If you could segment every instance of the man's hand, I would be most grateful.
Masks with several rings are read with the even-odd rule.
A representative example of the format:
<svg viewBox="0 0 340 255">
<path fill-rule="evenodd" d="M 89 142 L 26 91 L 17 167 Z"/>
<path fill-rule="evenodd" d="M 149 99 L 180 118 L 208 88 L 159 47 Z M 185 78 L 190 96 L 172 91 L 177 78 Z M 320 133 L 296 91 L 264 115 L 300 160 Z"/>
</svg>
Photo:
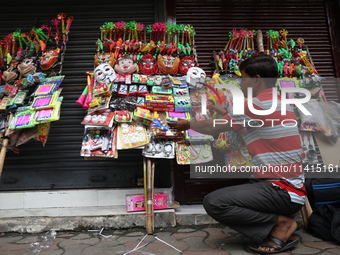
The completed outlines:
<svg viewBox="0 0 340 255">
<path fill-rule="evenodd" d="M 190 121 L 183 119 L 178 119 L 178 121 L 170 123 L 170 125 L 174 128 L 179 131 L 182 131 L 190 129 Z"/>
<path fill-rule="evenodd" d="M 217 102 L 214 104 L 210 104 L 209 103 L 208 108 L 210 108 L 220 115 L 223 116 L 227 114 L 228 113 L 226 109 Z"/>
</svg>

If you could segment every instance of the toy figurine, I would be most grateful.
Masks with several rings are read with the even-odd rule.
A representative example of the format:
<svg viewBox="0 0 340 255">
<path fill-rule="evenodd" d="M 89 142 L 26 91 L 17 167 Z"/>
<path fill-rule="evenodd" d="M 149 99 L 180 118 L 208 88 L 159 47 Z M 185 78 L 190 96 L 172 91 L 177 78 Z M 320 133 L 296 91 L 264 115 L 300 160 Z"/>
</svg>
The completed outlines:
<svg viewBox="0 0 340 255">
<path fill-rule="evenodd" d="M 129 75 L 136 71 L 137 69 L 137 65 L 130 56 L 126 55 L 124 55 L 118 59 L 118 61 L 114 68 L 117 73 L 121 75 Z"/>
<path fill-rule="evenodd" d="M 101 64 L 108 63 L 113 68 L 116 62 L 115 58 L 113 53 L 99 53 L 101 54 L 96 54 L 94 57 L 94 64 L 96 67 Z"/>
<path fill-rule="evenodd" d="M 97 66 L 94 70 L 94 72 L 95 82 L 99 84 L 105 83 L 109 83 L 113 82 L 116 78 L 117 77 L 115 71 L 112 66 L 107 63 L 105 63 Z"/>
<path fill-rule="evenodd" d="M 148 54 L 144 56 L 139 60 L 138 65 L 140 73 L 146 75 L 153 75 L 158 71 L 158 67 L 156 63 L 156 60 L 152 55 Z"/>
<path fill-rule="evenodd" d="M 18 69 L 20 74 L 20 78 L 25 77 L 27 77 L 28 74 L 32 74 L 36 72 L 37 64 L 36 58 L 34 57 L 28 57 L 30 58 L 25 58 L 20 64 L 19 63 L 17 67 Z"/>
<path fill-rule="evenodd" d="M 16 65 L 18 64 L 16 63 L 12 63 L 9 68 L 5 71 L 3 72 L 2 79 L 3 80 L 7 83 L 11 84 L 18 78 L 19 74 L 19 72 Z"/>
<path fill-rule="evenodd" d="M 189 85 L 193 87 L 202 87 L 202 84 L 204 84 L 206 76 L 206 74 L 204 70 L 200 68 L 196 67 L 190 67 L 188 71 L 186 76 L 186 80 Z"/>
<path fill-rule="evenodd" d="M 56 63 L 60 50 L 59 48 L 55 48 L 57 49 L 52 49 L 42 53 L 42 55 L 40 59 L 40 66 L 42 70 L 47 70 L 53 67 L 54 64 Z"/>
<path fill-rule="evenodd" d="M 159 54 L 157 58 L 157 62 L 159 70 L 164 74 L 172 74 L 177 73 L 180 60 L 178 57 L 174 57 L 170 55 L 163 55 Z"/>
<path fill-rule="evenodd" d="M 189 56 L 187 56 L 182 58 L 179 64 L 179 71 L 180 73 L 185 75 L 186 74 L 187 74 L 189 68 L 198 66 L 198 65 L 196 61 L 193 57 Z"/>
</svg>

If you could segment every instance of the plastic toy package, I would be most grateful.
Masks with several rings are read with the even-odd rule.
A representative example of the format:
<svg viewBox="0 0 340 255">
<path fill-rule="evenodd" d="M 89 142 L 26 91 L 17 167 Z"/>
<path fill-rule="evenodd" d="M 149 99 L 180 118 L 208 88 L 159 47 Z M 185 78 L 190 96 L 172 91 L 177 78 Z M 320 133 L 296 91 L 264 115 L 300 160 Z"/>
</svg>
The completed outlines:
<svg viewBox="0 0 340 255">
<path fill-rule="evenodd" d="M 208 162 L 213 160 L 213 155 L 211 145 L 210 143 L 198 144 L 191 144 L 176 142 L 175 147 L 177 164 L 182 165 L 196 164 Z"/>
<path fill-rule="evenodd" d="M 118 126 L 118 138 L 117 145 L 118 149 L 127 149 L 139 147 L 145 145 L 150 142 L 149 141 L 148 134 L 147 134 L 145 126 L 141 124 L 134 121 L 133 121 L 129 123 L 119 123 Z"/>
<path fill-rule="evenodd" d="M 116 144 L 117 136 L 117 126 L 109 127 L 102 127 L 86 125 L 82 143 L 81 152 L 81 156 L 88 157 L 98 157 L 113 158 L 117 158 L 118 156 Z"/>
<path fill-rule="evenodd" d="M 149 158 L 162 158 L 171 159 L 175 158 L 175 148 L 174 150 L 175 145 L 173 139 L 152 139 L 149 143 L 145 145 L 142 151 L 142 155 Z"/>
<path fill-rule="evenodd" d="M 103 126 L 112 127 L 114 118 L 114 112 L 111 111 L 111 109 L 102 109 L 104 110 L 99 110 L 91 113 L 87 113 L 83 119 L 81 123 L 81 124 L 88 125 L 96 125 Z"/>
</svg>

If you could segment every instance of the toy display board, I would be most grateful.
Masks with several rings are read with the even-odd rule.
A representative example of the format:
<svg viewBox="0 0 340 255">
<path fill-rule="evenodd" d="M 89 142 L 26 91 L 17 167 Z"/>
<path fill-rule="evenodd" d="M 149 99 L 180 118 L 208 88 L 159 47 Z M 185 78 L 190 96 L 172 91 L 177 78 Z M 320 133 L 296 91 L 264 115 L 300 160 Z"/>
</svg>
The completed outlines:
<svg viewBox="0 0 340 255">
<path fill-rule="evenodd" d="M 21 142 L 16 145 L 12 145 L 13 150 L 18 150 L 17 146 L 21 145 L 30 140 L 28 137 L 32 138 L 36 138 L 44 144 L 46 143 L 50 126 L 48 123 L 59 120 L 61 105 L 63 97 L 60 97 L 61 90 L 60 86 L 65 76 L 61 74 L 68 36 L 73 20 L 72 16 L 67 17 L 65 13 L 60 13 L 50 21 L 40 26 L 37 24 L 29 31 L 23 31 L 19 28 L 5 37 L 0 46 L 0 79 L 0 111 L 13 113 L 13 117 L 11 122 L 8 126 L 13 131 L 27 129 L 43 130 L 39 135 L 35 136 L 25 135 L 26 131 L 21 131 L 22 139 L 16 139 Z M 1 121 L 7 121 L 10 116 L 1 116 L 5 118 Z"/>
<path fill-rule="evenodd" d="M 88 112 L 81 122 L 86 130 L 89 125 L 110 127 L 112 125 L 117 125 L 117 135 L 116 146 L 117 150 L 126 149 L 141 149 L 144 156 L 151 158 L 162 158 L 171 159 L 175 158 L 175 140 L 181 140 L 185 143 L 185 133 L 175 130 L 171 126 L 171 122 L 183 118 L 190 120 L 190 112 L 192 108 L 189 89 L 191 85 L 186 78 L 190 69 L 198 66 L 197 58 L 195 50 L 194 29 L 190 24 L 174 24 L 163 22 L 146 25 L 133 21 L 105 22 L 100 28 L 100 38 L 96 43 L 98 47 L 93 61 L 94 69 L 86 72 L 86 83 L 80 97 L 75 101 Z M 194 77 L 193 71 L 191 77 L 196 84 L 202 84 L 205 76 Z M 204 74 L 203 70 L 199 71 Z"/>
</svg>

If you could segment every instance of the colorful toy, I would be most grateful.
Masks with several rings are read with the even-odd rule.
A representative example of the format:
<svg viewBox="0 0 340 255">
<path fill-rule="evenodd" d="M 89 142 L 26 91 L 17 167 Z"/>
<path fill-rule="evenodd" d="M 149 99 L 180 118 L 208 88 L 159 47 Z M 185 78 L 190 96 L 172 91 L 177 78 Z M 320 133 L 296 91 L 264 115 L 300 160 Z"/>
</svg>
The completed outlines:
<svg viewBox="0 0 340 255">
<path fill-rule="evenodd" d="M 118 74 L 123 75 L 129 75 L 135 72 L 136 71 L 138 66 L 134 61 L 129 55 L 124 55 L 118 59 L 118 61 L 114 67 L 115 70 Z"/>
<path fill-rule="evenodd" d="M 59 97 L 53 108 L 52 108 L 37 110 L 34 115 L 32 120 L 34 124 L 46 123 L 49 122 L 56 121 L 60 119 L 60 109 L 63 98 L 61 97 Z"/>
<path fill-rule="evenodd" d="M 12 129 L 17 129 L 34 127 L 35 125 L 33 121 L 33 117 L 35 113 L 34 111 L 31 111 L 29 106 L 24 106 L 26 107 L 19 107 L 16 112 L 11 123 L 9 125 L 11 130 Z"/>
<path fill-rule="evenodd" d="M 114 82 L 117 76 L 115 71 L 110 64 L 106 63 L 104 63 L 99 65 L 94 69 L 94 73 L 95 83 L 98 84 L 106 83 L 106 84 Z"/>
<path fill-rule="evenodd" d="M 189 112 L 168 112 L 164 113 L 166 114 L 166 121 L 169 123 L 174 122 L 179 120 L 177 119 L 184 119 L 189 120 L 191 119 L 190 114 Z"/>
<path fill-rule="evenodd" d="M 127 212 L 140 211 L 144 211 L 145 209 L 145 199 L 144 194 L 127 194 L 126 197 L 126 210 Z M 162 192 L 158 193 L 153 194 L 153 208 L 156 210 L 162 209 L 166 209 L 167 207 L 167 197 L 166 193 L 160 193 Z"/>
<path fill-rule="evenodd" d="M 145 145 L 145 144 L 149 143 L 149 139 L 146 130 L 145 126 L 141 124 L 134 121 L 127 123 L 119 123 L 118 126 L 119 145 L 118 148 L 124 149 L 133 148 Z"/>
<path fill-rule="evenodd" d="M 191 103 L 190 96 L 176 96 L 174 97 L 175 105 L 175 112 L 190 112 L 191 108 Z"/>
<path fill-rule="evenodd" d="M 133 113 L 132 113 L 127 110 L 118 110 L 114 112 L 114 121 L 117 122 L 131 122 L 133 117 Z"/>
<path fill-rule="evenodd" d="M 137 107 L 134 112 L 133 117 L 134 120 L 138 122 L 146 125 L 150 125 L 152 122 L 154 117 L 150 110 L 139 107 Z"/>
<path fill-rule="evenodd" d="M 160 94 L 171 95 L 172 93 L 172 88 L 165 88 L 161 86 L 153 86 L 152 89 L 151 93 L 152 92 L 154 94 Z"/>
<path fill-rule="evenodd" d="M 53 67 L 53 66 L 57 61 L 60 52 L 60 48 L 57 47 L 56 49 L 53 49 L 46 51 L 43 52 L 41 57 L 40 58 L 40 66 L 42 70 L 47 70 Z"/>
<path fill-rule="evenodd" d="M 31 95 L 36 96 L 41 96 L 52 95 L 59 87 L 61 83 L 64 78 L 64 75 L 59 75 L 61 76 L 55 76 L 47 78 L 41 83 L 37 86 L 33 94 Z"/>
<path fill-rule="evenodd" d="M 116 62 L 115 58 L 113 53 L 97 53 L 99 54 L 95 54 L 94 59 L 94 63 L 95 67 L 99 66 L 100 64 L 104 64 L 106 63 L 110 65 L 111 67 L 115 67 L 114 66 Z"/>
<path fill-rule="evenodd" d="M 145 99 L 145 106 L 147 109 L 159 111 L 174 111 L 174 97 L 171 95 L 164 95 L 150 94 L 146 94 Z"/>
<path fill-rule="evenodd" d="M 150 54 L 146 54 L 139 60 L 138 65 L 140 73 L 146 75 L 153 75 L 158 71 L 158 67 L 156 61 L 156 59 Z"/>
<path fill-rule="evenodd" d="M 115 113 L 109 109 L 102 109 L 104 110 L 99 110 L 91 113 L 87 113 L 83 119 L 81 123 L 81 124 L 88 125 L 95 125 L 112 127 Z"/>
<path fill-rule="evenodd" d="M 51 95 L 41 96 L 35 97 L 30 107 L 30 108 L 32 111 L 37 110 L 51 108 L 53 108 L 55 104 L 58 100 L 61 90 L 57 90 Z"/>
<path fill-rule="evenodd" d="M 186 81 L 190 86 L 195 87 L 202 87 L 205 81 L 206 75 L 205 71 L 203 69 L 196 67 L 190 67 L 188 71 L 186 77 Z"/>
<path fill-rule="evenodd" d="M 179 65 L 180 60 L 178 57 L 174 57 L 170 55 L 163 55 L 159 54 L 157 58 L 157 64 L 160 71 L 161 72 L 164 74 L 172 74 L 177 73 Z"/>
<path fill-rule="evenodd" d="M 184 75 L 186 75 L 189 69 L 189 68 L 193 67 L 197 67 L 198 66 L 197 62 L 194 58 L 190 56 L 187 56 L 182 58 L 179 64 L 179 72 Z"/>
<path fill-rule="evenodd" d="M 32 74 L 36 72 L 37 65 L 37 61 L 36 57 L 28 57 L 30 58 L 26 58 L 20 62 L 17 66 L 18 70 L 20 74 L 20 78 L 25 77 L 29 74 Z"/>
</svg>

